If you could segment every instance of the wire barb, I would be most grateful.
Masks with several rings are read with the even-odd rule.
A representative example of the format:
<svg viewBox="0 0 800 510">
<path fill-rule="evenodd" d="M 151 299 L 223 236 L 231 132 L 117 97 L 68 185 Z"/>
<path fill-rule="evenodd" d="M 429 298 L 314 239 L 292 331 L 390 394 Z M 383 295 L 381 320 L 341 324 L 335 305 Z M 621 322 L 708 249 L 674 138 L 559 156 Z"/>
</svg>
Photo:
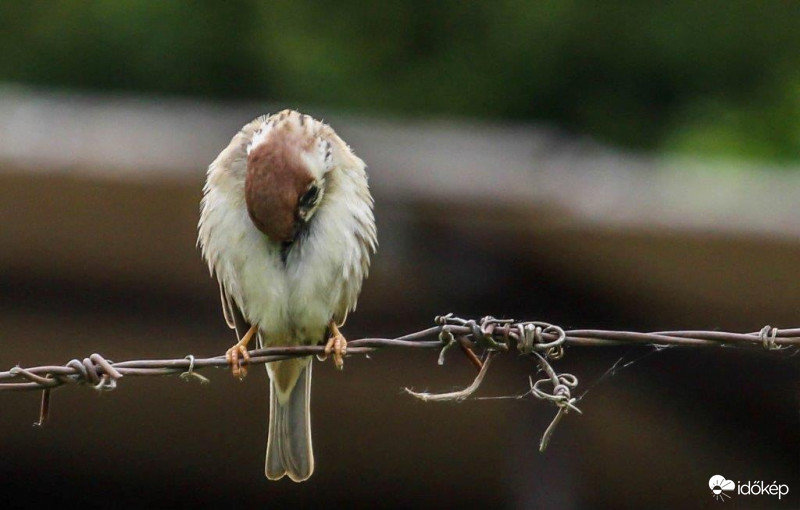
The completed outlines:
<svg viewBox="0 0 800 510">
<path fill-rule="evenodd" d="M 784 348 L 784 347 L 777 345 L 775 340 L 778 333 L 778 328 L 774 328 L 768 325 L 761 329 L 760 333 L 760 337 L 762 341 L 763 348 L 766 350 L 780 350 Z"/>
<path fill-rule="evenodd" d="M 210 383 L 210 380 L 204 376 L 195 372 L 194 371 L 195 359 L 194 355 L 188 354 L 184 359 L 189 360 L 189 365 L 188 370 L 180 374 L 180 378 L 188 382 L 189 379 L 194 379 L 198 381 L 202 384 L 206 384 Z"/>
<path fill-rule="evenodd" d="M 578 380 L 576 376 L 567 373 L 557 374 L 546 358 L 537 352 L 533 352 L 547 377 L 534 382 L 530 377 L 531 392 L 536 398 L 549 401 L 558 407 L 557 414 L 542 436 L 539 447 L 539 452 L 544 452 L 556 427 L 564 415 L 573 410 L 579 414 L 583 412 L 575 406 L 577 399 L 571 396 L 571 390 L 577 388 Z M 541 387 L 548 383 L 552 385 L 552 392 L 546 392 Z"/>
<path fill-rule="evenodd" d="M 489 354 L 483 364 L 478 374 L 471 385 L 461 390 L 452 392 L 435 394 L 436 393 L 416 392 L 408 388 L 404 388 L 405 392 L 425 402 L 434 401 L 455 401 L 460 402 L 470 397 L 480 386 L 488 370 L 492 356 L 493 355 Z"/>
</svg>

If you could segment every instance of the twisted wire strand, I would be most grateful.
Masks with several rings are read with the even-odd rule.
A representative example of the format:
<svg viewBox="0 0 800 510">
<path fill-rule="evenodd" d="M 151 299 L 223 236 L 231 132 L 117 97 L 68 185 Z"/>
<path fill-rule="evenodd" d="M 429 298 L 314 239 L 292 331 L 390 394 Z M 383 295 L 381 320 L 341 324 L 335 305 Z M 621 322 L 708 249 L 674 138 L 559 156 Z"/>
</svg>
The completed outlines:
<svg viewBox="0 0 800 510">
<path fill-rule="evenodd" d="M 462 390 L 437 394 L 405 389 L 408 394 L 426 402 L 461 401 L 469 398 L 479 389 L 494 355 L 515 350 L 520 354 L 534 358 L 544 376 L 536 381 L 530 378 L 530 393 L 537 399 L 548 402 L 557 408 L 556 415 L 543 434 L 539 446 L 541 452 L 546 449 L 557 425 L 570 410 L 582 414 L 572 393 L 579 385 L 576 375 L 556 372 L 551 363 L 564 357 L 567 347 L 591 347 L 633 345 L 700 347 L 730 347 L 771 351 L 800 351 L 800 328 L 781 329 L 767 325 L 754 333 L 734 333 L 715 331 L 660 331 L 651 333 L 586 329 L 566 330 L 556 325 L 539 321 L 518 321 L 487 316 L 477 320 L 461 318 L 448 314 L 434 318 L 435 326 L 392 339 L 380 338 L 364 338 L 347 342 L 347 354 L 363 354 L 390 347 L 440 350 L 438 362 L 443 365 L 446 352 L 457 344 L 479 371 L 473 382 Z M 230 367 L 225 354 L 207 358 L 198 358 L 190 354 L 181 359 L 155 359 L 114 362 L 96 353 L 80 360 L 74 358 L 62 366 L 14 367 L 0 374 L 0 391 L 43 391 L 39 421 L 34 424 L 41 427 L 47 418 L 51 391 L 60 386 L 72 384 L 91 385 L 96 391 L 112 391 L 125 376 L 162 376 L 179 374 L 182 379 L 207 383 L 208 379 L 196 372 L 207 367 Z M 275 347 L 251 350 L 248 365 L 255 365 L 297 357 L 324 354 L 324 346 L 318 345 Z"/>
<path fill-rule="evenodd" d="M 797 350 L 800 346 L 800 328 L 784 329 L 768 326 L 751 333 L 736 333 L 716 331 L 663 331 L 647 333 L 641 332 L 584 329 L 566 330 L 545 322 L 498 319 L 488 316 L 477 321 L 461 319 L 450 314 L 435 318 L 436 326 L 394 338 L 365 338 L 348 341 L 347 354 L 369 353 L 384 348 L 407 348 L 447 350 L 461 340 L 466 340 L 474 349 L 504 352 L 515 349 L 523 354 L 539 353 L 554 361 L 563 356 L 565 347 L 575 346 L 664 345 L 688 347 L 734 347 L 760 349 L 768 351 Z M 26 368 L 19 366 L 0 372 L 0 391 L 40 390 L 70 384 L 92 384 L 99 390 L 113 390 L 124 376 L 160 376 L 181 374 L 187 372 L 194 378 L 198 370 L 210 367 L 229 367 L 224 354 L 207 358 L 200 358 L 190 354 L 180 359 L 153 359 L 113 362 L 96 353 L 80 360 L 74 359 L 63 365 L 46 365 Z M 273 347 L 251 350 L 249 365 L 255 365 L 291 358 L 322 354 L 324 346 Z"/>
</svg>

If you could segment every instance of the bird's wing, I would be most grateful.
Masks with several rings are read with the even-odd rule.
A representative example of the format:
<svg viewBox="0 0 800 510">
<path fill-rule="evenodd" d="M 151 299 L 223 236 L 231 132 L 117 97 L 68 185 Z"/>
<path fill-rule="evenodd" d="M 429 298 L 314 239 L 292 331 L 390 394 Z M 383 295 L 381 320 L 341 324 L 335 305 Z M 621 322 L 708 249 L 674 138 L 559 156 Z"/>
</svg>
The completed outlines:
<svg viewBox="0 0 800 510">
<path fill-rule="evenodd" d="M 351 258 L 350 269 L 347 273 L 349 277 L 344 279 L 345 291 L 341 295 L 333 314 L 333 319 L 339 327 L 343 326 L 350 311 L 355 311 L 364 279 L 368 276 L 370 265 L 370 255 L 376 251 L 377 243 L 375 227 L 370 211 L 369 221 L 361 224 L 354 234 L 354 243 L 357 247 L 354 251 L 355 256 Z"/>
<path fill-rule="evenodd" d="M 236 303 L 225 290 L 224 285 L 220 282 L 219 282 L 222 307 L 225 320 L 229 327 L 236 330 L 237 338 L 240 340 L 249 330 L 251 326 L 246 320 Z"/>
</svg>

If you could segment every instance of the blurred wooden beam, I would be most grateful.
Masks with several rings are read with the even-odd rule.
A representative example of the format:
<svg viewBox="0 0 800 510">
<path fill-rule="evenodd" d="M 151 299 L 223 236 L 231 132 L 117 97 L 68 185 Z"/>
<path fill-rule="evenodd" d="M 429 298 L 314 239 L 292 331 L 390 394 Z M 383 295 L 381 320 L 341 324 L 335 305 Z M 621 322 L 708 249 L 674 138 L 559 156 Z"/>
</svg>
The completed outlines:
<svg viewBox="0 0 800 510">
<path fill-rule="evenodd" d="M 621 153 L 535 126 L 474 124 L 466 122 L 377 120 L 311 111 L 328 120 L 369 164 L 382 240 L 375 277 L 436 230 L 454 229 L 456 242 L 485 242 L 568 284 L 640 306 L 671 310 L 675 317 L 696 317 L 715 307 L 721 315 L 741 311 L 743 320 L 761 317 L 783 320 L 795 319 L 800 287 L 791 284 L 800 260 L 800 171 L 730 163 L 653 159 Z M 225 104 L 163 99 L 75 95 L 24 89 L 0 90 L 0 216 L 6 219 L 0 231 L 0 272 L 36 274 L 75 281 L 111 282 L 192 292 L 209 282 L 195 246 L 195 224 L 205 168 L 238 128 L 256 115 L 275 109 L 255 104 Z"/>
</svg>

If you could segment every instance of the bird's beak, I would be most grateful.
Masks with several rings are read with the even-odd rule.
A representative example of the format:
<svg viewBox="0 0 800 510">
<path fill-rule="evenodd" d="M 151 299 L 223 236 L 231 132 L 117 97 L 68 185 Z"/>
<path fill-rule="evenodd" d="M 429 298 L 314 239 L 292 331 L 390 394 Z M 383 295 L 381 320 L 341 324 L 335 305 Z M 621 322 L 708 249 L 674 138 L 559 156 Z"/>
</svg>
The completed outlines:
<svg viewBox="0 0 800 510">
<path fill-rule="evenodd" d="M 295 221 L 293 225 L 291 242 L 294 243 L 300 235 L 305 228 L 307 224 L 305 220 L 298 217 Z"/>
</svg>

